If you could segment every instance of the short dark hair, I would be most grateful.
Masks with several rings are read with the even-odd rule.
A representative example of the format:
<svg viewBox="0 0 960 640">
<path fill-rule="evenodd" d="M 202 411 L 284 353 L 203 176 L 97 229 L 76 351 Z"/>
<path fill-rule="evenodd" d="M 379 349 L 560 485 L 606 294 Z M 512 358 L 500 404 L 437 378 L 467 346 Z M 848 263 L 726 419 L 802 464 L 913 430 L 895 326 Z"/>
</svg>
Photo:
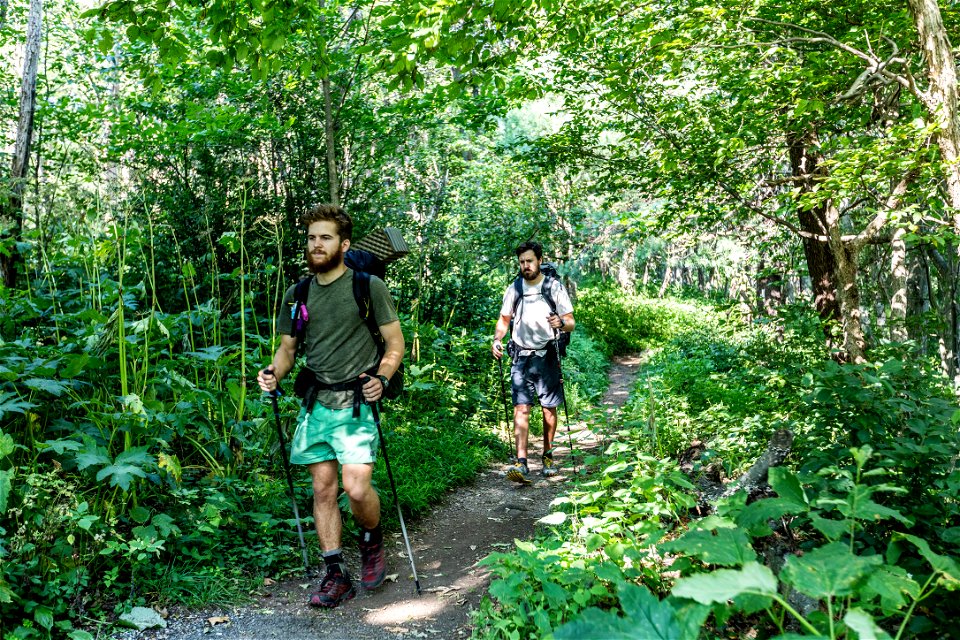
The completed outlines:
<svg viewBox="0 0 960 640">
<path fill-rule="evenodd" d="M 301 215 L 300 220 L 301 225 L 306 229 L 315 222 L 320 221 L 329 221 L 334 222 L 337 227 L 338 234 L 341 240 L 352 240 L 353 223 L 351 218 L 342 207 L 336 205 L 324 203 L 316 205 Z"/>
<path fill-rule="evenodd" d="M 535 241 L 525 241 L 516 247 L 515 252 L 516 256 L 518 257 L 527 251 L 533 251 L 538 260 L 542 259 L 543 253 L 543 249 L 541 244 Z"/>
</svg>

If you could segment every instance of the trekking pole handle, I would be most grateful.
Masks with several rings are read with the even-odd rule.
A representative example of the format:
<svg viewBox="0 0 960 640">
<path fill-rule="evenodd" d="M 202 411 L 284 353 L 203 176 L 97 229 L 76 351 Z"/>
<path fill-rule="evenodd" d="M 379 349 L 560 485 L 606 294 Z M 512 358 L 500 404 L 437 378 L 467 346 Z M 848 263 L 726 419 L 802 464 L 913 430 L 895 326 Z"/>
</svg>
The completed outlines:
<svg viewBox="0 0 960 640">
<path fill-rule="evenodd" d="M 278 387 L 271 392 L 267 393 L 275 398 L 279 397 L 283 395 L 279 388 L 279 381 L 278 383 Z M 275 377 L 274 371 L 266 367 L 263 371 L 264 376 L 268 376 Z"/>
<path fill-rule="evenodd" d="M 381 379 L 381 384 L 382 388 L 381 393 L 381 398 L 375 401 L 371 402 L 364 400 L 364 401 L 372 406 L 382 400 L 387 388 L 387 384 L 386 386 Z M 365 385 L 370 379 L 371 381 L 371 376 L 365 374 L 360 376 L 360 380 L 361 384 Z M 378 380 L 381 377 L 377 376 Z"/>
</svg>

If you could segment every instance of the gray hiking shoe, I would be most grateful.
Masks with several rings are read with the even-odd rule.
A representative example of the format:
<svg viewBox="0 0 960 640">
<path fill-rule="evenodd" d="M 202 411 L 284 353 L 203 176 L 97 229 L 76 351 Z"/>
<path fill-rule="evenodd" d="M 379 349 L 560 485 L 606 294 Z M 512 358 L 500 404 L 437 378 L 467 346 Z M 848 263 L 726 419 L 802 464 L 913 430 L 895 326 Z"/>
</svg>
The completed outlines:
<svg viewBox="0 0 960 640">
<path fill-rule="evenodd" d="M 529 478 L 529 471 L 526 464 L 516 463 L 507 470 L 506 475 L 507 478 L 512 481 L 523 484 L 529 484 L 532 482 Z"/>
<path fill-rule="evenodd" d="M 545 477 L 550 477 L 558 474 L 558 470 L 553 459 L 552 455 L 544 455 L 542 458 L 542 463 L 541 474 Z"/>
</svg>

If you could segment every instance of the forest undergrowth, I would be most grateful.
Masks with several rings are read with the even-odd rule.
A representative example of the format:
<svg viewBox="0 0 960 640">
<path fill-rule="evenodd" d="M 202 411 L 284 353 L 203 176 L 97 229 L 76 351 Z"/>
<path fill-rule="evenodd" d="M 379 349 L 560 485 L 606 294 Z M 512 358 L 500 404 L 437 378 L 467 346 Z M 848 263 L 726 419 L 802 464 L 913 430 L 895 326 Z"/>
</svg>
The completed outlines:
<svg viewBox="0 0 960 640">
<path fill-rule="evenodd" d="M 579 331 L 565 366 L 572 409 L 589 415 L 591 401 L 602 393 L 608 356 L 645 349 L 651 354 L 629 402 L 604 434 L 608 446 L 583 461 L 587 474 L 556 501 L 538 536 L 485 561 L 496 578 L 475 617 L 475 638 L 519 638 L 650 637 L 950 637 L 956 609 L 958 521 L 958 409 L 932 362 L 910 357 L 909 345 L 884 345 L 867 365 L 837 365 L 823 349 L 815 318 L 788 306 L 768 324 L 743 325 L 733 312 L 702 301 L 661 300 L 626 294 L 609 286 L 584 286 L 577 300 Z M 143 292 L 105 278 L 97 280 L 97 295 L 124 301 L 97 306 L 62 289 L 56 299 L 38 296 L 4 299 L 5 341 L 0 344 L 0 556 L 0 608 L 3 638 L 87 638 L 134 605 L 237 603 L 247 597 L 264 578 L 295 573 L 300 560 L 270 408 L 249 382 L 271 351 L 271 339 L 252 307 L 229 317 L 208 304 L 169 314 L 143 303 Z M 489 331 L 403 319 L 404 333 L 417 350 L 402 401 L 389 408 L 388 435 L 401 504 L 410 515 L 424 513 L 450 488 L 467 482 L 490 460 L 510 455 L 495 431 L 502 409 L 497 369 L 489 357 Z M 717 496 L 709 490 L 740 476 L 763 452 L 773 432 L 791 431 L 794 443 L 786 464 L 772 469 L 764 491 Z M 297 501 L 309 504 L 309 484 L 300 471 Z M 297 400 L 286 396 L 280 403 L 285 417 L 294 414 Z M 385 519 L 394 517 L 389 493 L 383 491 Z M 443 474 L 412 473 L 426 461 Z M 378 468 L 376 481 L 386 487 L 384 469 Z"/>
<path fill-rule="evenodd" d="M 7 639 L 50 638 L 90 639 L 134 606 L 234 604 L 250 598 L 267 577 L 278 579 L 301 570 L 299 541 L 285 482 L 271 404 L 255 385 L 256 370 L 267 363 L 276 345 L 269 318 L 252 301 L 270 299 L 254 280 L 241 273 L 223 274 L 220 279 L 240 282 L 241 310 L 229 314 L 212 302 L 200 302 L 191 270 L 183 270 L 184 312 L 164 312 L 148 292 L 152 272 L 146 268 L 136 286 L 97 268 L 95 250 L 57 281 L 37 281 L 33 291 L 0 299 L 0 637 Z M 400 504 L 409 517 L 424 513 L 452 488 L 469 482 L 492 460 L 506 460 L 509 453 L 497 430 L 503 410 L 497 369 L 489 353 L 489 327 L 440 325 L 405 314 L 400 321 L 414 357 L 407 364 L 404 396 L 386 406 L 384 424 Z M 566 365 L 572 408 L 602 392 L 606 360 L 586 335 L 572 349 Z M 305 468 L 294 468 L 296 493 L 305 531 L 312 530 L 310 482 Z M 103 247 L 116 249 L 120 274 L 141 240 L 132 232 L 104 239 Z M 385 526 L 396 528 L 396 511 L 383 465 L 377 465 L 374 480 L 382 495 Z M 279 399 L 288 435 L 300 401 L 291 394 Z M 357 530 L 344 503 L 345 528 L 349 536 Z M 311 557 L 319 557 L 315 536 L 307 536 Z M 428 463 L 436 473 L 418 473 Z"/>
<path fill-rule="evenodd" d="M 611 328 L 600 341 L 609 353 L 650 349 L 654 354 L 641 373 L 630 400 L 604 435 L 610 445 L 586 459 L 586 476 L 557 500 L 535 540 L 518 542 L 515 551 L 490 555 L 484 562 L 496 577 L 476 617 L 475 638 L 576 640 L 582 638 L 956 638 L 960 559 L 958 407 L 932 362 L 910 357 L 910 345 L 887 345 L 874 351 L 872 361 L 863 365 L 836 364 L 824 350 L 815 317 L 790 307 L 768 323 L 746 326 L 728 310 L 701 302 L 670 302 L 596 290 L 582 296 L 577 320 L 587 326 Z M 769 469 L 769 484 L 751 492 L 728 489 L 764 453 L 774 432 L 792 432 L 793 445 L 785 464 Z"/>
</svg>

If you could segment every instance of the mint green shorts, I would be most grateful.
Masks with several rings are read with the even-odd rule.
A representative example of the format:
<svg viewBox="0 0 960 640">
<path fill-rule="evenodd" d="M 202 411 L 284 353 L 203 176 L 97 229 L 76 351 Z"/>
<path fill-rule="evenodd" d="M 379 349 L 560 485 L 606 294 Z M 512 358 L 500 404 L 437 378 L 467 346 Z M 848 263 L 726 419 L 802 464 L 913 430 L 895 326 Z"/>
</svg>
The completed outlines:
<svg viewBox="0 0 960 640">
<path fill-rule="evenodd" d="M 290 462 L 294 464 L 306 465 L 333 460 L 338 460 L 340 464 L 363 464 L 374 463 L 379 442 L 378 433 L 369 405 L 361 405 L 360 418 L 354 418 L 352 406 L 342 409 L 330 409 L 316 402 L 309 419 L 305 419 L 306 411 L 302 408 L 298 418 L 298 425 L 292 440 Z"/>
</svg>

